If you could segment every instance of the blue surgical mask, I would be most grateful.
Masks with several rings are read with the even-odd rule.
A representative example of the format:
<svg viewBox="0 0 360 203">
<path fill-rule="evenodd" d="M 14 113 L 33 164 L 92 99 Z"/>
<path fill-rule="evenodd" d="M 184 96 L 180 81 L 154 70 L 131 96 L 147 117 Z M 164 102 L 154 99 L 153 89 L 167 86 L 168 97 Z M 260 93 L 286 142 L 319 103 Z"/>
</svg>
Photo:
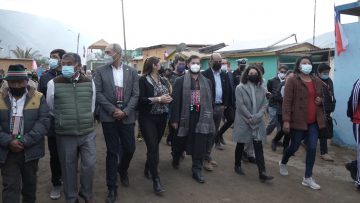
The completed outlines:
<svg viewBox="0 0 360 203">
<path fill-rule="evenodd" d="M 179 64 L 177 68 L 177 71 L 182 74 L 185 70 L 185 64 Z"/>
<path fill-rule="evenodd" d="M 323 74 L 322 76 L 321 74 L 321 79 L 325 80 L 329 79 L 329 75 L 327 74 Z"/>
<path fill-rule="evenodd" d="M 74 66 L 62 66 L 62 75 L 66 78 L 72 78 L 70 77 L 74 76 L 75 73 Z"/>
<path fill-rule="evenodd" d="M 104 56 L 104 59 L 105 63 L 109 63 L 112 64 L 114 60 L 113 61 L 113 57 L 107 54 Z"/>
<path fill-rule="evenodd" d="M 49 63 L 50 69 L 54 69 L 58 67 L 58 59 L 56 59 L 50 58 Z"/>
<path fill-rule="evenodd" d="M 309 75 L 311 73 L 312 69 L 312 65 L 310 64 L 303 64 L 299 67 L 301 68 L 301 72 L 305 74 L 305 75 Z"/>
</svg>

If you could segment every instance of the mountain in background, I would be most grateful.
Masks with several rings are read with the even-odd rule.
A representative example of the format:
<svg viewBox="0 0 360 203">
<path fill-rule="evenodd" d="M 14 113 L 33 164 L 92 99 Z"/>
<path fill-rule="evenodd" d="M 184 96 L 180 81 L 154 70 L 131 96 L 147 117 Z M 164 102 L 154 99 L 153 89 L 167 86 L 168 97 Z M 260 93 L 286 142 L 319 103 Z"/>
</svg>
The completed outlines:
<svg viewBox="0 0 360 203">
<path fill-rule="evenodd" d="M 10 50 L 14 49 L 18 46 L 23 49 L 28 48 L 32 48 L 32 50 L 38 50 L 42 56 L 48 57 L 52 49 L 61 48 L 69 52 L 76 52 L 78 31 L 58 21 L 51 19 L 20 12 L 0 9 L 0 58 L 10 58 L 14 57 Z M 83 58 L 83 48 L 85 45 L 85 51 L 90 44 L 99 40 L 85 33 L 80 32 L 79 55 Z M 85 63 L 84 57 L 81 62 Z"/>
</svg>

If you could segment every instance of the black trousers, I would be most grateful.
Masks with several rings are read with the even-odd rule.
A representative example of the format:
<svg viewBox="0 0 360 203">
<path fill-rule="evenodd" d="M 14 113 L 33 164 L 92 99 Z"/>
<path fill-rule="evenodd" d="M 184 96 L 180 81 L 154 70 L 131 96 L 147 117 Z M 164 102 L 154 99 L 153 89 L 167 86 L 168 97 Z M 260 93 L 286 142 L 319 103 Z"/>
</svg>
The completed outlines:
<svg viewBox="0 0 360 203">
<path fill-rule="evenodd" d="M 280 125 L 280 129 L 277 133 L 273 140 L 274 141 L 277 143 L 278 142 L 282 139 L 283 135 L 284 136 L 283 143 L 283 150 L 284 150 L 289 146 L 290 142 L 290 134 L 286 134 L 283 130 L 283 128 L 282 115 L 278 114 L 278 121 Z"/>
<path fill-rule="evenodd" d="M 255 141 L 255 140 L 253 141 L 254 149 L 255 153 L 256 161 L 258 168 L 259 174 L 263 173 L 261 172 L 266 172 L 265 163 L 264 159 L 263 150 L 262 141 Z M 237 143 L 235 151 L 235 166 L 240 166 L 241 168 L 241 159 L 244 148 L 245 143 Z"/>
<path fill-rule="evenodd" d="M 214 142 L 218 143 L 220 142 L 220 138 L 222 138 L 223 134 L 231 127 L 234 122 L 235 118 L 235 108 L 231 107 L 227 107 L 224 111 L 224 114 L 226 121 L 220 129 L 218 133 L 217 140 Z"/>
<path fill-rule="evenodd" d="M 17 153 L 9 152 L 6 160 L 5 164 L 1 164 L 1 172 L 3 188 L 2 195 L 2 203 L 20 203 L 20 195 L 22 195 L 22 203 L 36 203 L 36 190 L 37 178 L 36 174 L 38 169 L 38 159 L 27 162 L 25 162 L 25 157 L 24 152 Z"/>
<path fill-rule="evenodd" d="M 172 142 L 173 140 L 173 138 L 176 132 L 176 131 L 177 130 L 172 127 L 170 122 L 168 122 L 168 125 L 169 133 L 166 140 L 168 141 L 166 142 Z"/>
<path fill-rule="evenodd" d="M 159 162 L 159 143 L 161 140 L 163 136 L 167 122 L 167 114 L 156 115 L 146 114 L 140 114 L 139 117 L 139 124 L 145 143 L 147 147 L 147 159 L 145 164 L 145 168 L 149 170 L 153 179 L 159 178 L 158 170 L 157 170 Z"/>
<path fill-rule="evenodd" d="M 117 173 L 119 173 L 120 177 L 125 177 L 128 173 L 127 171 L 128 169 L 135 150 L 134 124 L 123 124 L 120 120 L 115 122 L 103 122 L 102 124 L 103 132 L 105 139 L 107 149 L 106 162 L 106 176 L 107 186 L 109 190 L 117 190 Z"/>
<path fill-rule="evenodd" d="M 62 174 L 61 169 L 61 167 L 58 154 L 56 141 L 56 137 L 55 135 L 51 135 L 47 137 L 48 143 L 48 147 L 50 154 L 50 163 L 51 175 L 51 179 L 53 186 L 60 186 L 62 185 L 61 178 Z"/>
</svg>

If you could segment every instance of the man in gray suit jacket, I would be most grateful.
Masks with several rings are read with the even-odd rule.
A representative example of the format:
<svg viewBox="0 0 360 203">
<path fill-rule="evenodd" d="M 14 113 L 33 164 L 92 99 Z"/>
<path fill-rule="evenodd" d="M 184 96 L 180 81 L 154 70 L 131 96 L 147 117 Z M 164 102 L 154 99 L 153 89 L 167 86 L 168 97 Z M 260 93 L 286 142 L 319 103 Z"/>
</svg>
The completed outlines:
<svg viewBox="0 0 360 203">
<path fill-rule="evenodd" d="M 98 105 L 100 117 L 107 148 L 106 165 L 106 179 L 108 190 L 107 202 L 111 203 L 116 201 L 117 195 L 117 172 L 119 173 L 122 185 L 128 187 L 129 185 L 128 170 L 130 162 L 135 151 L 134 125 L 135 121 L 135 109 L 138 103 L 139 92 L 138 77 L 137 71 L 121 62 L 122 48 L 117 44 L 109 44 L 105 50 L 105 60 L 109 63 L 96 69 L 95 77 L 96 93 L 96 101 Z"/>
</svg>

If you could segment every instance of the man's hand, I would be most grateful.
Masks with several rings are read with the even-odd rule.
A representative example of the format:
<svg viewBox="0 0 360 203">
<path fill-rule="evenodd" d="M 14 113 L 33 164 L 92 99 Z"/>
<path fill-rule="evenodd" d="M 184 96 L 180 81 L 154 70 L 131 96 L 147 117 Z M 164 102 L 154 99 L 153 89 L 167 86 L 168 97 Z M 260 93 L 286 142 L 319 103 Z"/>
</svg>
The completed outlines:
<svg viewBox="0 0 360 203">
<path fill-rule="evenodd" d="M 20 152 L 24 150 L 24 148 L 23 144 L 19 141 L 15 139 L 13 140 L 9 143 L 9 147 L 10 151 L 15 152 L 15 153 Z"/>
<path fill-rule="evenodd" d="M 322 99 L 321 97 L 316 97 L 315 102 L 316 105 L 321 105 L 323 100 Z"/>
<path fill-rule="evenodd" d="M 126 117 L 126 114 L 121 110 L 117 108 L 116 108 L 113 114 L 113 118 L 117 120 L 121 120 Z"/>
<path fill-rule="evenodd" d="M 176 123 L 171 123 L 171 125 L 174 129 L 178 129 L 178 123 L 174 122 Z"/>
</svg>

